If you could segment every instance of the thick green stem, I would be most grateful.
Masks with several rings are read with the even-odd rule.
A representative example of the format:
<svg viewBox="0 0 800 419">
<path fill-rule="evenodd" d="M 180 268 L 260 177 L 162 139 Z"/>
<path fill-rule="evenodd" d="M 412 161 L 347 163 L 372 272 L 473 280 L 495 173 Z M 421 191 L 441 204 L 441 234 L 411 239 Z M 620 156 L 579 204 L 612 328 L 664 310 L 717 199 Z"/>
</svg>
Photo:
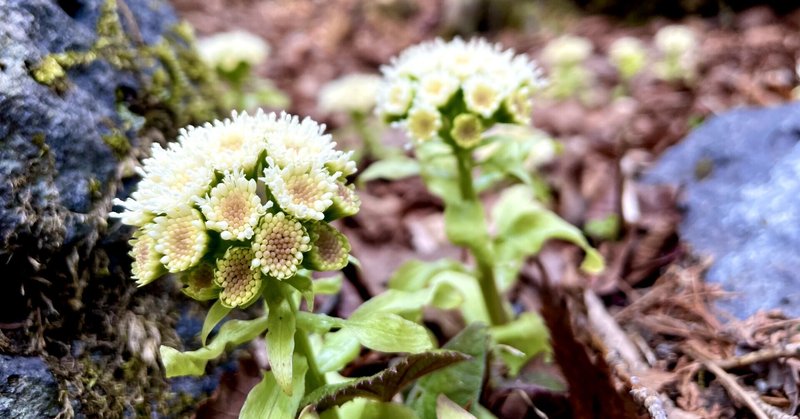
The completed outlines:
<svg viewBox="0 0 800 419">
<path fill-rule="evenodd" d="M 477 196 L 473 187 L 472 170 L 472 158 L 469 150 L 464 150 L 457 146 L 453 145 L 454 152 L 457 158 L 458 174 L 459 187 L 462 199 L 465 201 L 477 201 Z"/>
<path fill-rule="evenodd" d="M 502 298 L 497 287 L 492 264 L 482 260 L 476 256 L 479 276 L 478 280 L 482 293 L 483 297 L 492 325 L 500 325 L 508 323 L 510 320 L 508 314 L 504 308 Z"/>
<path fill-rule="evenodd" d="M 493 259 L 489 251 L 475 251 L 480 248 L 488 249 L 488 243 L 478 243 L 470 249 L 477 263 L 478 280 L 482 293 L 483 299 L 489 315 L 492 325 L 499 325 L 508 323 L 510 319 L 504 307 L 502 298 L 496 284 Z M 453 144 L 453 148 L 458 163 L 459 187 L 463 201 L 472 201 L 480 203 L 474 189 L 472 174 L 472 168 L 473 162 L 471 152 L 463 149 Z"/>
<path fill-rule="evenodd" d="M 295 334 L 295 351 L 300 354 L 306 359 L 308 367 L 306 375 L 306 394 L 310 394 L 314 390 L 327 384 L 325 377 L 320 371 L 316 361 L 316 357 L 310 342 L 306 331 L 297 327 Z M 291 295 L 286 296 L 291 308 L 295 312 L 299 311 L 297 305 Z M 336 408 L 331 408 L 328 417 L 338 419 L 338 413 Z"/>
<path fill-rule="evenodd" d="M 295 350 L 306 358 L 308 366 L 308 370 L 306 378 L 306 385 L 307 393 L 325 385 L 326 381 L 324 375 L 320 372 L 316 362 L 316 358 L 305 330 L 297 329 L 295 335 Z"/>
</svg>

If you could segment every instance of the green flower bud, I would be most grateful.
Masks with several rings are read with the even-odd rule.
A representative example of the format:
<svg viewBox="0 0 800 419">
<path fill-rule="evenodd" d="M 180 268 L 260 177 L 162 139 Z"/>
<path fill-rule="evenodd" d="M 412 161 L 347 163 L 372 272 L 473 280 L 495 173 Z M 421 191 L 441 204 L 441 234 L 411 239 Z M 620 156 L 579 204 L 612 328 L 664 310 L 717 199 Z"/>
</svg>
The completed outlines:
<svg viewBox="0 0 800 419">
<path fill-rule="evenodd" d="M 333 204 L 325 213 L 325 220 L 333 220 L 354 215 L 359 211 L 361 202 L 359 197 L 355 190 L 354 185 L 347 185 L 342 182 L 337 182 L 337 191 L 332 198 Z"/>
<path fill-rule="evenodd" d="M 201 262 L 198 266 L 182 274 L 181 279 L 183 285 L 182 292 L 191 298 L 200 301 L 205 301 L 219 298 L 220 290 L 216 285 L 214 281 L 215 272 L 213 266 L 207 263 Z"/>
<path fill-rule="evenodd" d="M 349 243 L 346 237 L 334 227 L 327 223 L 316 223 L 309 227 L 309 231 L 312 241 L 311 250 L 307 253 L 304 265 L 310 269 L 318 271 L 330 271 L 339 270 L 345 267 L 348 263 L 348 259 L 351 248 Z"/>
<path fill-rule="evenodd" d="M 254 256 L 252 249 L 241 247 L 231 247 L 226 252 L 223 258 L 217 260 L 216 269 L 214 276 L 214 281 L 222 290 L 219 295 L 220 302 L 225 306 L 231 308 L 247 306 L 258 297 L 262 283 L 262 277 L 260 272 L 252 267 Z"/>
<path fill-rule="evenodd" d="M 464 148 L 470 148 L 476 146 L 481 140 L 483 129 L 482 123 L 478 117 L 472 114 L 465 113 L 457 116 L 454 120 L 452 129 L 450 133 L 452 137 L 458 145 Z"/>
</svg>

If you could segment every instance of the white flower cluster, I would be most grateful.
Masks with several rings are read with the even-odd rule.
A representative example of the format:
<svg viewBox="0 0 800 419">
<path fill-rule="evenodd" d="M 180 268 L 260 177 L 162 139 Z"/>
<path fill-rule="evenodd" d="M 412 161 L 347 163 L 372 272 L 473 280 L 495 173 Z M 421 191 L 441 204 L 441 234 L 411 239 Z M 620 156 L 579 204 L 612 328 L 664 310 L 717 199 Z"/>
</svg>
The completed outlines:
<svg viewBox="0 0 800 419">
<path fill-rule="evenodd" d="M 578 64 L 587 59 L 593 51 L 593 47 L 590 41 L 581 37 L 570 35 L 564 35 L 550 41 L 542 51 L 541 58 L 545 63 L 553 67 L 562 66 L 566 66 Z"/>
<path fill-rule="evenodd" d="M 544 85 L 539 67 L 524 55 L 517 55 L 511 50 L 503 50 L 500 46 L 481 39 L 464 40 L 457 38 L 449 42 L 438 39 L 411 47 L 392 60 L 391 64 L 382 68 L 384 80 L 378 95 L 377 112 L 387 120 L 396 122 L 406 130 L 414 140 L 423 141 L 439 136 L 449 137 L 463 148 L 475 146 L 475 130 L 487 128 L 497 122 L 527 124 L 530 119 L 532 94 Z M 453 122 L 457 117 L 461 117 L 458 129 L 454 129 Z"/>
<path fill-rule="evenodd" d="M 610 60 L 617 69 L 624 80 L 627 80 L 633 77 L 643 69 L 647 60 L 647 53 L 644 46 L 641 41 L 633 37 L 621 37 L 616 40 L 610 45 L 608 55 Z"/>
<path fill-rule="evenodd" d="M 268 57 L 270 50 L 269 45 L 261 38 L 249 32 L 239 30 L 220 33 L 198 40 L 197 47 L 201 57 L 208 65 L 226 72 L 233 72 L 242 63 L 252 66 L 260 64 Z"/>
<path fill-rule="evenodd" d="M 667 81 L 678 80 L 690 80 L 694 77 L 697 57 L 698 42 L 694 33 L 689 27 L 681 25 L 670 25 L 662 28 L 655 34 L 654 42 L 660 53 L 660 59 L 656 64 L 656 72 L 659 77 Z"/>
<path fill-rule="evenodd" d="M 303 120 L 287 114 L 266 114 L 259 110 L 255 115 L 233 113 L 231 118 L 181 130 L 178 140 L 165 148 L 156 143 L 152 149 L 152 156 L 144 160 L 139 172 L 142 178 L 137 188 L 126 201 L 115 200 L 125 211 L 111 214 L 127 224 L 139 227 L 132 240 L 132 275 L 141 286 L 168 272 L 182 274 L 188 287 L 200 282 L 197 278 L 207 278 L 208 262 L 216 265 L 213 283 L 204 285 L 215 289 L 224 305 L 241 306 L 252 301 L 261 285 L 262 274 L 283 280 L 295 274 L 302 266 L 304 253 L 333 254 L 350 246 L 342 244 L 338 249 L 326 249 L 336 244 L 330 240 L 314 242 L 309 234 L 319 224 L 357 212 L 360 202 L 345 178 L 356 170 L 351 154 L 336 150 L 330 135 L 324 134 L 325 127 L 308 118 Z M 325 266 L 340 269 L 348 261 L 345 255 Z M 186 293 L 191 296 L 209 296 L 208 290 L 191 289 Z"/>
<path fill-rule="evenodd" d="M 378 75 L 370 74 L 364 74 L 354 73 L 332 81 L 323 86 L 319 94 L 318 108 L 322 112 L 328 114 L 339 111 L 354 112 L 365 114 L 369 113 L 375 106 L 377 93 L 382 79 Z"/>
</svg>

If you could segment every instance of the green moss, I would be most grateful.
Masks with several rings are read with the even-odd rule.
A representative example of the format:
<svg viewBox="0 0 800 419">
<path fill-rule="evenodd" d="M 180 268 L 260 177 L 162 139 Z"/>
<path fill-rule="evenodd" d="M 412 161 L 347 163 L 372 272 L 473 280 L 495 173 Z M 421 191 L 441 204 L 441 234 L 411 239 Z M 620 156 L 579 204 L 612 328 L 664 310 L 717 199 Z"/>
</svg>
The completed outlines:
<svg viewBox="0 0 800 419">
<path fill-rule="evenodd" d="M 105 144 L 108 145 L 114 155 L 119 159 L 121 159 L 128 155 L 131 149 L 131 145 L 129 139 L 123 134 L 119 130 L 114 130 L 111 134 L 107 135 L 101 137 Z"/>
<path fill-rule="evenodd" d="M 65 75 L 64 69 L 59 62 L 54 56 L 46 56 L 39 64 L 32 69 L 32 75 L 37 82 L 47 85 L 51 85 L 56 81 L 63 78 Z"/>
</svg>

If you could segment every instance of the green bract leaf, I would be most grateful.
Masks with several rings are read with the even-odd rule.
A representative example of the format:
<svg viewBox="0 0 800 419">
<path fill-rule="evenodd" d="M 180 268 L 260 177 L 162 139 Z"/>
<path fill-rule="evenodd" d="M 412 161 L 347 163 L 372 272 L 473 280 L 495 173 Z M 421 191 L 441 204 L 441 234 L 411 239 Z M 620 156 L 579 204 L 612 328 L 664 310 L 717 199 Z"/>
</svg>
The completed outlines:
<svg viewBox="0 0 800 419">
<path fill-rule="evenodd" d="M 392 157 L 382 160 L 373 163 L 359 175 L 358 179 L 359 183 L 364 183 L 376 179 L 397 180 L 417 175 L 420 173 L 420 164 L 415 160 L 406 156 L 392 156 Z"/>
<path fill-rule="evenodd" d="M 467 355 L 453 351 L 432 351 L 408 356 L 392 367 L 386 369 L 375 375 L 343 383 L 324 386 L 314 391 L 303 399 L 301 405 L 316 405 L 319 412 L 334 406 L 340 405 L 357 397 L 362 397 L 380 401 L 388 402 L 400 391 L 413 381 L 432 372 L 469 358 Z"/>
<path fill-rule="evenodd" d="M 328 315 L 303 311 L 299 311 L 295 314 L 297 327 L 307 332 L 324 333 L 330 331 L 331 329 L 343 327 L 346 323 L 346 321 L 337 317 L 328 316 Z"/>
<path fill-rule="evenodd" d="M 446 233 L 449 240 L 457 245 L 466 247 L 472 249 L 482 246 L 486 246 L 489 241 L 488 233 L 485 222 L 483 209 L 480 203 L 476 201 L 457 201 L 451 202 L 446 205 L 444 217 Z"/>
<path fill-rule="evenodd" d="M 424 181 L 430 192 L 448 202 L 459 200 L 461 196 L 458 184 L 457 167 L 456 158 L 452 153 L 452 149 L 446 144 L 439 141 L 428 141 L 417 145 L 415 150 L 416 156 L 420 163 L 420 174 Z"/>
<path fill-rule="evenodd" d="M 431 279 L 431 283 L 447 283 L 458 289 L 460 294 L 463 296 L 462 313 L 467 323 L 480 322 L 490 323 L 490 321 L 481 290 L 476 278 L 473 274 L 469 273 L 448 270 L 438 273 Z"/>
<path fill-rule="evenodd" d="M 222 325 L 217 335 L 209 345 L 194 351 L 181 352 L 173 348 L 162 345 L 160 349 L 161 356 L 165 369 L 167 378 L 189 375 L 198 376 L 203 375 L 208 361 L 219 356 L 229 347 L 234 347 L 253 339 L 267 329 L 268 321 L 266 317 L 246 321 L 240 320 L 231 320 Z"/>
<path fill-rule="evenodd" d="M 512 260 L 521 260 L 526 257 L 537 254 L 545 242 L 552 239 L 558 239 L 571 242 L 581 247 L 586 253 L 581 269 L 590 273 L 599 273 L 604 267 L 603 257 L 591 247 L 579 229 L 559 217 L 554 213 L 540 206 L 532 199 L 529 189 L 520 185 L 508 189 L 504 193 L 493 212 L 497 233 L 495 244 L 499 264 Z"/>
<path fill-rule="evenodd" d="M 365 318 L 352 318 L 348 320 L 344 329 L 350 331 L 353 335 L 363 346 L 377 351 L 393 353 L 400 352 L 419 353 L 433 348 L 431 338 L 423 326 L 405 319 L 396 314 L 383 312 L 376 312 Z"/>
<path fill-rule="evenodd" d="M 418 415 L 410 408 L 399 403 L 387 402 L 380 402 L 370 400 L 365 404 L 359 419 L 418 419 Z"/>
<path fill-rule="evenodd" d="M 294 356 L 292 377 L 293 387 L 290 395 L 281 389 L 272 372 L 265 372 L 262 381 L 250 391 L 240 412 L 240 418 L 245 419 L 294 419 L 304 393 L 305 381 L 305 376 L 307 365 L 306 359 L 300 356 Z"/>
<path fill-rule="evenodd" d="M 407 404 L 413 407 L 423 419 L 435 419 L 437 411 L 437 397 L 443 394 L 460 406 L 477 405 L 480 397 L 489 343 L 489 339 L 486 326 L 479 323 L 473 323 L 452 339 L 443 348 L 472 356 L 469 361 L 445 368 L 430 374 L 420 379 L 412 389 L 407 399 Z"/>
<path fill-rule="evenodd" d="M 275 298 L 268 298 L 267 303 L 269 307 L 268 322 L 268 331 L 266 335 L 266 342 L 270 365 L 276 381 L 287 395 L 291 396 L 293 389 L 292 380 L 293 368 L 292 364 L 295 344 L 294 337 L 296 326 L 295 313 L 287 299 L 280 297 Z"/>
<path fill-rule="evenodd" d="M 203 324 L 201 332 L 201 341 L 203 345 L 206 345 L 207 337 L 216 325 L 225 318 L 232 309 L 224 306 L 218 299 L 209 310 Z"/>
<path fill-rule="evenodd" d="M 321 348 L 317 351 L 316 360 L 320 371 L 324 373 L 333 371 L 337 371 L 343 368 L 357 357 L 360 353 L 361 349 L 361 345 L 352 332 L 346 329 L 328 333 L 323 336 L 323 343 Z"/>
<path fill-rule="evenodd" d="M 431 306 L 443 309 L 451 309 L 460 305 L 464 298 L 457 285 L 447 282 L 432 282 L 426 287 L 416 291 L 406 291 L 390 289 L 377 296 L 372 298 L 363 304 L 351 314 L 351 319 L 367 318 L 374 313 L 381 312 L 397 314 L 414 321 L 421 315 L 421 311 L 424 306 Z"/>
<path fill-rule="evenodd" d="M 444 395 L 440 394 L 436 400 L 436 419 L 476 419 L 476 417 L 456 404 Z"/>
<path fill-rule="evenodd" d="M 399 267 L 388 281 L 388 288 L 409 291 L 417 291 L 427 286 L 431 278 L 438 273 L 445 270 L 459 270 L 463 269 L 462 264 L 456 261 L 445 259 L 441 259 L 433 262 L 427 262 L 419 260 L 410 260 Z"/>
<path fill-rule="evenodd" d="M 513 353 L 508 351 L 500 352 L 501 357 L 509 368 L 510 373 L 513 377 L 518 374 L 521 368 L 532 358 L 541 352 L 549 350 L 549 336 L 548 331 L 541 317 L 536 313 L 526 312 L 508 324 L 492 327 L 489 332 L 496 343 L 508 345 L 520 351 L 519 353 Z"/>
<path fill-rule="evenodd" d="M 341 289 L 343 277 L 341 274 L 338 274 L 333 276 L 321 278 L 317 278 L 313 280 L 313 294 L 328 295 L 334 295 L 338 293 Z"/>
</svg>

